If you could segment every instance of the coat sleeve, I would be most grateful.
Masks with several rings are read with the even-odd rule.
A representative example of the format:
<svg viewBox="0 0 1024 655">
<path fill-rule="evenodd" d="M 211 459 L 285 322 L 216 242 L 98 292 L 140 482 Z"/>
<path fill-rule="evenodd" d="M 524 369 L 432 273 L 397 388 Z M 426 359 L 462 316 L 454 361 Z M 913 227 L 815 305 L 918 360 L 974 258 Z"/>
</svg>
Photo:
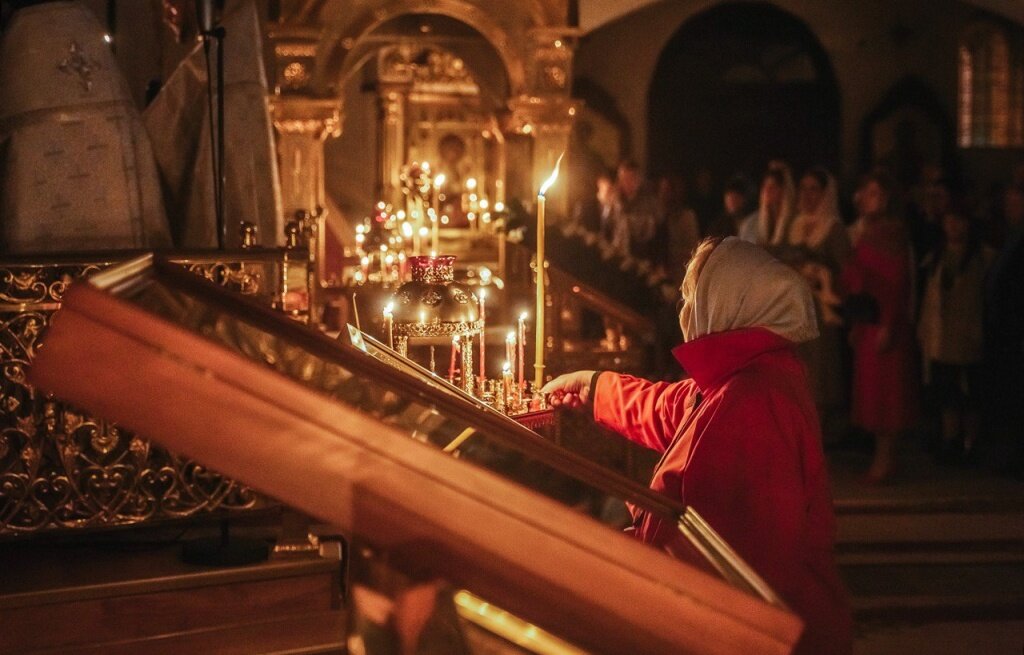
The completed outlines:
<svg viewBox="0 0 1024 655">
<path fill-rule="evenodd" d="M 594 391 L 594 417 L 597 423 L 615 431 L 632 441 L 659 452 L 664 452 L 671 443 L 677 428 L 694 404 L 697 392 L 695 383 L 690 379 L 675 383 L 652 382 L 631 376 L 604 371 L 597 378 Z"/>
</svg>

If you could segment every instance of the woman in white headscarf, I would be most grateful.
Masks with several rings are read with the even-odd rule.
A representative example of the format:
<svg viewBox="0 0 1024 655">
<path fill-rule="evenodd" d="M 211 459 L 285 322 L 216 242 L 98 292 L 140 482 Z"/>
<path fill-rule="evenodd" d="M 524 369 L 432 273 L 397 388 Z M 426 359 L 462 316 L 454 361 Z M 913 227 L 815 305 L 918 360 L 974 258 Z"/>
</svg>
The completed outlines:
<svg viewBox="0 0 1024 655">
<path fill-rule="evenodd" d="M 806 629 L 795 652 L 803 654 L 850 653 L 852 643 L 850 613 L 833 555 L 834 519 L 818 421 L 796 345 L 818 336 L 810 290 L 798 274 L 757 246 L 732 237 L 701 242 L 689 265 L 681 288 L 683 305 L 679 317 L 684 343 L 672 351 L 691 378 L 675 383 L 657 383 L 610 372 L 581 371 L 558 377 L 544 388 L 555 404 L 575 405 L 592 401 L 595 421 L 663 455 L 652 477 L 651 488 L 695 508 L 805 621 Z M 634 536 L 681 558 L 689 552 L 674 523 L 632 507 Z"/>
<path fill-rule="evenodd" d="M 840 217 L 836 184 L 832 175 L 822 168 L 811 168 L 800 177 L 798 192 L 798 213 L 790 225 L 786 241 L 787 246 L 779 255 L 805 277 L 815 297 L 820 337 L 800 346 L 800 353 L 807 366 L 813 394 L 827 436 L 836 437 L 842 429 L 846 391 L 846 377 L 843 373 L 841 320 L 834 310 L 840 299 L 834 285 L 853 252 L 847 231 Z"/>
<path fill-rule="evenodd" d="M 788 230 L 795 211 L 795 191 L 791 172 L 788 166 L 780 161 L 772 161 L 762 179 L 758 209 L 749 216 L 740 224 L 738 235 L 741 239 L 766 247 L 780 246 L 785 243 Z"/>
</svg>

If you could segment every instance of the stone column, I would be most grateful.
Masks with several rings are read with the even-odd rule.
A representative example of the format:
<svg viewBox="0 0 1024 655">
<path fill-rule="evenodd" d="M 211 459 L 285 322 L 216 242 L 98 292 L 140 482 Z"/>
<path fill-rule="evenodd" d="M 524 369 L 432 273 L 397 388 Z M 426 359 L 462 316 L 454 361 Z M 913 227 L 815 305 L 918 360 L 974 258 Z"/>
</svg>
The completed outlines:
<svg viewBox="0 0 1024 655">
<path fill-rule="evenodd" d="M 342 117 L 340 99 L 316 99 L 294 96 L 276 96 L 271 99 L 272 118 L 277 134 L 277 147 L 280 166 L 282 201 L 286 221 L 291 220 L 299 210 L 313 211 L 318 207 L 324 207 L 324 158 L 323 143 L 326 138 L 340 135 Z"/>
<path fill-rule="evenodd" d="M 405 112 L 407 95 L 404 89 L 389 85 L 381 88 L 379 94 L 378 150 L 380 155 L 378 177 L 378 197 L 398 208 L 404 206 L 405 201 L 402 191 L 401 171 L 405 163 Z"/>
<path fill-rule="evenodd" d="M 536 193 L 546 178 L 550 175 L 559 156 L 566 153 L 562 160 L 559 181 L 549 193 L 547 206 L 553 220 L 569 214 L 567 186 L 569 136 L 579 104 L 569 96 L 573 53 L 572 35 L 566 33 L 566 27 L 534 29 L 530 34 L 532 45 L 530 59 L 527 63 L 529 91 L 509 100 L 510 113 L 505 127 L 513 132 L 533 138 L 531 164 L 532 194 Z"/>
</svg>

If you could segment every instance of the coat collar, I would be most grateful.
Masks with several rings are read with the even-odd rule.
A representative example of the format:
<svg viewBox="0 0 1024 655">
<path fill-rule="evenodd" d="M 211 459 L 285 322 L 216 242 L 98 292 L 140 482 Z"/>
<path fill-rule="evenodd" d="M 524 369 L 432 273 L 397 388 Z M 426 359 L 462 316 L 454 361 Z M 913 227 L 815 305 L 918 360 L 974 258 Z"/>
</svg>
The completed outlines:
<svg viewBox="0 0 1024 655">
<path fill-rule="evenodd" d="M 695 382 L 702 393 L 707 393 L 708 389 L 728 376 L 743 368 L 758 356 L 768 352 L 793 348 L 794 343 L 764 328 L 752 327 L 710 334 L 680 345 L 673 349 L 673 355 Z"/>
</svg>

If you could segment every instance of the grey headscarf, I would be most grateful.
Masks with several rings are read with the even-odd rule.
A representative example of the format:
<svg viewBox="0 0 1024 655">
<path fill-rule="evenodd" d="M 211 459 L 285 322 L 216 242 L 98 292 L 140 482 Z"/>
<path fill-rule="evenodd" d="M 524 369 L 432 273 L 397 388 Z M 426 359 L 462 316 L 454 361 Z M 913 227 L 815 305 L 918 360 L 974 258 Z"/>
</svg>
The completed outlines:
<svg viewBox="0 0 1024 655">
<path fill-rule="evenodd" d="M 778 261 L 762 248 L 735 237 L 730 237 L 723 240 L 706 258 L 696 280 L 695 288 L 684 281 L 685 304 L 680 314 L 680 325 L 686 342 L 709 334 L 748 327 L 763 327 L 795 343 L 808 341 L 818 336 L 813 298 L 807 282 L 794 270 Z M 692 297 L 686 296 L 688 287 L 693 288 Z M 696 256 L 690 266 L 700 265 Z M 687 278 L 695 271 L 688 271 Z"/>
</svg>

